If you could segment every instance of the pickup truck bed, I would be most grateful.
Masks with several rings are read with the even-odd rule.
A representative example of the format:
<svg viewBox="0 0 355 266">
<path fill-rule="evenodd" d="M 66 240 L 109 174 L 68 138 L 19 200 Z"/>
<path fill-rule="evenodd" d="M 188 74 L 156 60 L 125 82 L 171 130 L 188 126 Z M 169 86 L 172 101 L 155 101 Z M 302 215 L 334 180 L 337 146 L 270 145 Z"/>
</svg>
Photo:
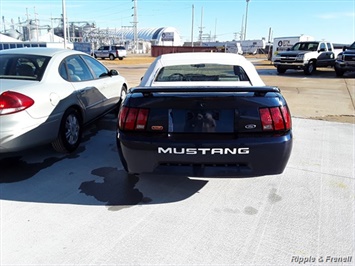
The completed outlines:
<svg viewBox="0 0 355 266">
<path fill-rule="evenodd" d="M 122 104 L 118 118 L 117 141 L 118 150 L 122 164 L 129 174 L 136 174 L 150 173 L 171 175 L 172 174 L 192 176 L 256 176 L 282 173 L 288 161 L 292 148 L 292 133 L 291 116 L 286 102 L 277 87 L 260 87 L 140 87 L 132 89 Z"/>
</svg>

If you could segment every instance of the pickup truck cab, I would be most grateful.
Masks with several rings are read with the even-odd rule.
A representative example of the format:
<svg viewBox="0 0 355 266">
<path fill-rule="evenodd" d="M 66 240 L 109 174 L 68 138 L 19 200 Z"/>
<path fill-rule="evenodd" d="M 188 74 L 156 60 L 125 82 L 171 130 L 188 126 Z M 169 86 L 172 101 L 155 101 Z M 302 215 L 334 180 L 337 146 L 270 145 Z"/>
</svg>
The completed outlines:
<svg viewBox="0 0 355 266">
<path fill-rule="evenodd" d="M 333 44 L 329 42 L 317 41 L 305 41 L 303 42 L 298 42 L 286 51 L 278 53 L 274 58 L 273 65 L 277 68 L 277 72 L 281 74 L 286 72 L 287 69 L 299 69 L 303 70 L 306 75 L 310 75 L 314 73 L 317 67 L 333 67 L 335 64 L 335 60 L 337 53 L 334 49 Z"/>
<path fill-rule="evenodd" d="M 93 54 L 95 58 L 99 58 L 103 59 L 108 58 L 111 60 L 115 60 L 117 57 L 119 60 L 123 60 L 123 58 L 125 58 L 127 54 L 126 50 L 124 46 L 112 45 L 105 45 L 107 46 L 103 46 L 99 47 L 99 49 L 94 51 L 94 54 Z"/>
<path fill-rule="evenodd" d="M 343 52 L 339 53 L 336 59 L 335 64 L 335 68 L 336 76 L 343 76 L 344 73 L 348 71 L 355 71 L 355 41 L 354 43 L 347 47 L 343 47 Z"/>
</svg>

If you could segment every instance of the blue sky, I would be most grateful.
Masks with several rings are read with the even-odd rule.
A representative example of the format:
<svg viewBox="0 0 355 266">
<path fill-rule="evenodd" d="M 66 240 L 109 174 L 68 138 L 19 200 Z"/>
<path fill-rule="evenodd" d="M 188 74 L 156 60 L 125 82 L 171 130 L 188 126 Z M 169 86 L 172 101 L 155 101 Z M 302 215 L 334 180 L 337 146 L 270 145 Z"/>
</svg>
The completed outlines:
<svg viewBox="0 0 355 266">
<path fill-rule="evenodd" d="M 303 34 L 312 36 L 319 40 L 325 40 L 337 43 L 352 43 L 355 39 L 355 0 L 250 0 L 248 7 L 246 39 L 254 40 L 263 38 L 268 39 L 270 28 L 272 37 L 297 36 Z M 176 28 L 185 41 L 190 41 L 193 29 L 194 40 L 197 42 L 202 19 L 203 34 L 216 35 L 218 41 L 231 40 L 235 38 L 239 39 L 239 34 L 245 22 L 246 12 L 246 0 L 164 0 L 137 0 L 138 28 L 150 28 L 170 26 Z M 119 28 L 123 26 L 132 26 L 133 18 L 133 0 L 65 0 L 68 21 L 84 21 L 95 22 L 98 28 Z M 26 20 L 26 11 L 31 19 L 38 18 L 41 25 L 51 25 L 51 18 L 59 18 L 62 13 L 62 0 L 0 0 L 1 32 L 4 28 L 2 17 L 4 16 L 6 29 L 8 29 L 12 18 L 14 23 Z M 194 23 L 191 22 L 194 16 Z"/>
</svg>

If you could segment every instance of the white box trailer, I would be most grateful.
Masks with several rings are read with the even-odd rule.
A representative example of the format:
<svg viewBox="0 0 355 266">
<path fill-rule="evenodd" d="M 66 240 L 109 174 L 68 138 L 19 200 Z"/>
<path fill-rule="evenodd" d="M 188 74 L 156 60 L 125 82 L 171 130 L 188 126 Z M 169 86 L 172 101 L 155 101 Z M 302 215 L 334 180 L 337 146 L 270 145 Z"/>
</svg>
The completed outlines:
<svg viewBox="0 0 355 266">
<path fill-rule="evenodd" d="M 244 54 L 256 54 L 258 51 L 258 49 L 265 49 L 266 45 L 266 41 L 263 39 L 259 40 L 244 40 L 240 41 L 240 43 L 242 50 Z"/>
<path fill-rule="evenodd" d="M 271 60 L 274 61 L 275 54 L 276 56 L 279 51 L 285 51 L 289 48 L 290 48 L 296 43 L 302 41 L 313 41 L 316 39 L 312 36 L 306 35 L 299 35 L 301 36 L 284 37 L 280 37 L 274 38 L 273 45 L 272 53 L 272 57 Z"/>
</svg>

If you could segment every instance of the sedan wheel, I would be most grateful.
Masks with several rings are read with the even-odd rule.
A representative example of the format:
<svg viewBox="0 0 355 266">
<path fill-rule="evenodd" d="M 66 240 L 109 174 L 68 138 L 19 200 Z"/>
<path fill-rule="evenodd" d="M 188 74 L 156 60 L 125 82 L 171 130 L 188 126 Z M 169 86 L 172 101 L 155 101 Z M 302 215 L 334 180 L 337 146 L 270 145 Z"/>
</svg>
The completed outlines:
<svg viewBox="0 0 355 266">
<path fill-rule="evenodd" d="M 120 101 L 122 102 L 126 97 L 127 93 L 127 89 L 126 86 L 123 85 L 121 89 Z"/>
<path fill-rule="evenodd" d="M 126 97 L 127 93 L 127 89 L 125 85 L 123 85 L 121 89 L 121 91 L 120 98 L 115 107 L 113 111 L 116 117 L 118 115 L 121 105 L 121 104 L 124 100 Z"/>
<path fill-rule="evenodd" d="M 82 121 L 78 111 L 73 108 L 69 108 L 65 113 L 62 119 L 57 139 L 51 143 L 55 150 L 62 153 L 73 152 L 79 145 L 81 140 L 82 126 Z"/>
</svg>

